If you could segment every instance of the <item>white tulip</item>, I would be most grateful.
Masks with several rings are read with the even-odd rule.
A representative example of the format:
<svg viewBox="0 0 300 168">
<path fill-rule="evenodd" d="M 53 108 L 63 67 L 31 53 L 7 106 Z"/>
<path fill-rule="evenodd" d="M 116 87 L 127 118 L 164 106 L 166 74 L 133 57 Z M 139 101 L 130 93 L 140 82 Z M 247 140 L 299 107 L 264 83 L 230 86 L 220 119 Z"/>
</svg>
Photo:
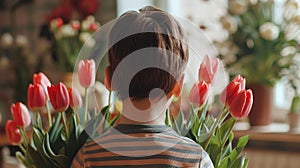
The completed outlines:
<svg viewBox="0 0 300 168">
<path fill-rule="evenodd" d="M 86 41 L 85 45 L 89 48 L 93 48 L 95 45 L 96 44 L 96 40 L 94 38 L 90 38 Z"/>
<path fill-rule="evenodd" d="M 245 0 L 229 0 L 229 11 L 234 14 L 239 15 L 243 14 L 244 13 L 248 10 L 248 2 Z"/>
<path fill-rule="evenodd" d="M 296 49 L 296 48 L 292 46 L 288 46 L 284 48 L 283 48 L 280 53 L 282 57 L 283 56 L 286 57 L 284 56 L 289 56 L 295 54 L 297 50 Z"/>
<path fill-rule="evenodd" d="M 284 8 L 284 14 L 283 12 L 284 17 L 286 20 L 290 20 L 296 15 L 297 15 L 299 7 L 299 4 L 295 1 L 291 1 L 287 3 Z"/>
<path fill-rule="evenodd" d="M 226 15 L 228 16 L 225 16 L 221 18 L 221 22 L 223 26 L 228 32 L 232 34 L 236 32 L 238 27 L 236 22 L 234 18 L 232 16 Z"/>
<path fill-rule="evenodd" d="M 83 43 L 84 43 L 90 38 L 91 34 L 87 32 L 83 32 L 79 34 L 79 40 Z"/>
<path fill-rule="evenodd" d="M 65 24 L 67 25 L 63 25 L 60 29 L 62 37 L 70 37 L 75 36 L 77 31 L 73 29 L 71 25 L 69 24 Z"/>
<path fill-rule="evenodd" d="M 4 48 L 8 48 L 8 47 L 12 46 L 13 42 L 13 38 L 11 34 L 10 33 L 6 33 L 2 35 L 1 40 L 1 44 Z"/>
<path fill-rule="evenodd" d="M 277 26 L 274 24 L 270 22 L 267 22 L 263 24 L 259 29 L 259 30 L 261 37 L 267 40 L 274 40 L 278 38 L 279 34 L 279 30 L 278 26 Z"/>
<path fill-rule="evenodd" d="M 16 40 L 16 45 L 19 47 L 26 47 L 28 44 L 28 40 L 26 36 L 22 35 L 17 35 Z"/>
</svg>

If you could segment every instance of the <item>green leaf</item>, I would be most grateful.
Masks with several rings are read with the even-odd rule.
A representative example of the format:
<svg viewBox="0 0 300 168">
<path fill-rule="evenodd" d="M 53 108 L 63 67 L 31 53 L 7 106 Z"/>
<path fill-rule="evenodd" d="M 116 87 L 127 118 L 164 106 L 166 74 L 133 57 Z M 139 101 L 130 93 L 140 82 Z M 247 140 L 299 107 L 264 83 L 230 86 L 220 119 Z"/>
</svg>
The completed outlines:
<svg viewBox="0 0 300 168">
<path fill-rule="evenodd" d="M 227 134 L 230 134 L 234 124 L 235 124 L 235 119 L 231 118 L 227 120 L 221 125 L 220 132 L 220 139 L 223 144 L 226 144 L 224 143 L 228 140 L 226 139 L 224 139 L 230 135 Z"/>
<path fill-rule="evenodd" d="M 244 149 L 248 142 L 250 137 L 250 135 L 247 135 L 243 136 L 238 139 L 238 143 L 237 144 L 236 149 L 238 153 L 238 154 Z"/>
<path fill-rule="evenodd" d="M 39 152 L 36 150 L 30 145 L 28 145 L 28 151 L 33 160 L 35 166 L 39 168 L 42 167 L 48 168 L 47 167 L 48 163 L 44 157 L 43 153 Z"/>
<path fill-rule="evenodd" d="M 170 117 L 170 113 L 168 108 L 166 111 L 165 124 L 166 125 L 170 127 L 171 127 Z"/>
<path fill-rule="evenodd" d="M 243 155 L 239 157 L 229 166 L 232 168 L 243 168 L 244 167 L 245 159 L 245 155 Z"/>
<path fill-rule="evenodd" d="M 48 133 L 49 133 L 50 139 L 51 142 L 55 142 L 57 138 L 58 138 L 60 133 L 59 128 L 59 126 L 61 118 L 61 113 L 57 113 L 53 124 Z"/>
<path fill-rule="evenodd" d="M 219 166 L 217 166 L 215 167 L 222 168 L 228 168 L 229 160 L 229 158 L 224 158 L 221 162 Z"/>
</svg>

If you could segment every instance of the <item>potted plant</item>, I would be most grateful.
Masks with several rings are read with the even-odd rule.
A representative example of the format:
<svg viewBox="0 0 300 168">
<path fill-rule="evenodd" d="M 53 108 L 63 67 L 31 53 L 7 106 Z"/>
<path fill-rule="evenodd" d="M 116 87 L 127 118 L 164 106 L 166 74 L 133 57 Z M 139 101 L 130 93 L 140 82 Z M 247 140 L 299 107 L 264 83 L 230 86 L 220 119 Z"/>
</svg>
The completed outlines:
<svg viewBox="0 0 300 168">
<path fill-rule="evenodd" d="M 289 68 L 284 70 L 283 72 L 285 76 L 283 79 L 287 82 L 287 85 L 291 90 L 293 94 L 293 98 L 292 98 L 290 107 L 288 115 L 288 120 L 290 128 L 290 130 L 294 130 L 295 129 L 300 128 L 300 92 L 299 88 L 300 76 L 300 62 L 299 58 L 300 55 L 296 55 L 296 56 L 294 59 L 293 63 Z"/>
<path fill-rule="evenodd" d="M 216 46 L 219 49 L 220 57 L 226 65 L 227 69 L 231 75 L 241 74 L 246 78 L 250 88 L 252 88 L 255 97 L 253 107 L 250 116 L 250 125 L 268 125 L 271 121 L 272 99 L 272 88 L 283 75 L 282 70 L 287 68 L 292 64 L 294 55 L 299 51 L 299 34 L 297 31 L 300 27 L 299 21 L 300 17 L 297 13 L 298 9 L 298 3 L 293 0 L 288 0 L 284 3 L 276 3 L 272 0 L 259 1 L 233 0 L 228 0 L 228 13 L 220 20 L 224 27 L 228 33 L 228 39 L 222 42 L 216 42 Z M 274 10 L 279 6 L 283 8 L 283 13 Z"/>
</svg>

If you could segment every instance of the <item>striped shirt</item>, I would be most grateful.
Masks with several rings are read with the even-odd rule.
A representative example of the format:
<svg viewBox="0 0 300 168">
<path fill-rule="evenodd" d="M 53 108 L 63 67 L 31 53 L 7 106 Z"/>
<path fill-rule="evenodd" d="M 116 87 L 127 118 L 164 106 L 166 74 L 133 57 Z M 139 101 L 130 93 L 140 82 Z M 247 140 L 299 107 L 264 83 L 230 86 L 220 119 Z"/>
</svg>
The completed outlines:
<svg viewBox="0 0 300 168">
<path fill-rule="evenodd" d="M 161 167 L 171 168 L 176 167 L 191 167 L 212 168 L 214 167 L 207 153 L 202 148 L 202 147 L 193 141 L 185 137 L 180 136 L 168 126 L 162 125 L 131 125 L 121 124 L 113 128 L 111 128 L 102 135 L 86 143 L 80 150 L 74 158 L 72 163 L 71 168 L 94 167 L 116 167 L 120 168 L 125 167 L 136 167 L 140 168 Z"/>
</svg>

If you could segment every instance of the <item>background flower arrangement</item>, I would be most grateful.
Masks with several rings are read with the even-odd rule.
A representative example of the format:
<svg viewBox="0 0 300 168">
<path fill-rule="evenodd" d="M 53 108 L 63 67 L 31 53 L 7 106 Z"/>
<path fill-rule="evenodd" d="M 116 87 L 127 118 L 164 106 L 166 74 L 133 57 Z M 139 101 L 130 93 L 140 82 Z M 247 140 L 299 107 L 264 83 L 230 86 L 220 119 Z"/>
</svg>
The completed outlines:
<svg viewBox="0 0 300 168">
<path fill-rule="evenodd" d="M 93 115 L 87 110 L 88 102 L 87 90 L 94 85 L 96 73 L 95 64 L 93 60 L 83 60 L 79 62 L 78 72 L 78 76 L 81 86 L 85 88 L 86 92 L 83 100 L 76 90 L 72 88 L 68 90 L 64 84 L 58 83 L 55 87 L 43 73 L 35 74 L 33 80 L 33 84 L 29 85 L 28 90 L 28 108 L 36 114 L 29 139 L 26 133 L 25 128 L 29 126 L 31 122 L 29 111 L 25 105 L 20 102 L 11 105 L 11 110 L 14 120 L 8 120 L 6 124 L 6 130 L 10 143 L 19 146 L 21 150 L 16 154 L 19 160 L 27 167 L 69 167 L 74 156 L 81 147 L 88 139 L 99 135 L 111 126 L 115 125 L 120 114 L 116 115 L 112 115 L 109 111 L 109 105 L 102 108 L 102 110 Z M 233 146 L 234 135 L 232 131 L 236 120 L 243 119 L 249 114 L 253 101 L 253 96 L 251 90 L 245 90 L 245 79 L 240 76 L 236 76 L 221 93 L 220 100 L 224 107 L 223 111 L 215 118 L 209 113 L 210 107 L 208 103 L 209 96 L 208 92 L 213 85 L 214 77 L 219 65 L 217 59 L 210 59 L 207 55 L 199 68 L 199 81 L 196 82 L 190 92 L 189 100 L 192 105 L 190 112 L 189 117 L 185 119 L 181 110 L 176 118 L 167 111 L 165 123 L 174 129 L 178 134 L 189 137 L 197 143 L 201 144 L 210 156 L 215 166 L 220 168 L 237 167 L 247 167 L 248 161 L 245 154 L 241 154 L 248 141 L 249 136 L 247 135 L 238 139 L 237 145 Z M 48 113 L 48 124 L 42 123 L 40 114 L 44 112 Z M 84 117 L 79 117 L 79 110 L 83 104 Z M 73 110 L 72 114 L 66 115 L 66 111 L 70 105 Z"/>
<path fill-rule="evenodd" d="M 50 50 L 55 61 L 57 61 L 60 69 L 63 72 L 71 72 L 73 71 L 76 58 L 81 48 L 86 41 L 89 43 L 85 44 L 91 48 L 95 45 L 95 41 L 93 38 L 89 39 L 92 33 L 100 27 L 99 23 L 95 21 L 93 14 L 97 11 L 98 7 L 98 0 L 68 0 L 66 1 L 61 1 L 59 6 L 53 9 L 50 15 L 49 14 L 46 18 L 47 23 L 44 25 L 42 27 L 40 35 L 50 40 L 51 44 Z"/>
<path fill-rule="evenodd" d="M 281 5 L 271 0 L 228 0 L 228 13 L 223 17 L 221 19 L 223 26 L 228 32 L 228 39 L 223 42 L 216 42 L 216 45 L 219 50 L 220 57 L 226 65 L 230 75 L 241 74 L 246 77 L 249 83 L 257 83 L 272 87 L 283 75 L 282 70 L 290 67 L 293 62 L 295 54 L 299 52 L 299 40 L 300 16 L 298 10 L 299 4 L 293 0 L 286 0 L 284 4 L 283 18 L 281 18 L 280 14 L 274 12 L 276 5 Z"/>
</svg>

